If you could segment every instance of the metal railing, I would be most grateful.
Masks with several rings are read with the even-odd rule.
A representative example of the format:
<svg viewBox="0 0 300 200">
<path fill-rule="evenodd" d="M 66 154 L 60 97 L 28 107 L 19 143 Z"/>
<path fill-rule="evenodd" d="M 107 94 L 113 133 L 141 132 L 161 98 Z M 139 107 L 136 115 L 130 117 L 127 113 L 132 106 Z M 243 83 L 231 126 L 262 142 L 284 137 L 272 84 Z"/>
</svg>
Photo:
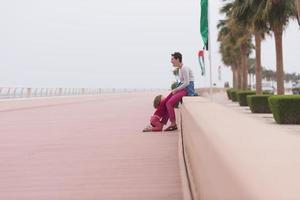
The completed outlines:
<svg viewBox="0 0 300 200">
<path fill-rule="evenodd" d="M 38 88 L 18 87 L 0 87 L 0 98 L 28 98 L 35 97 L 68 96 L 84 96 L 93 95 L 93 96 L 102 94 L 103 93 L 122 93 L 143 92 L 160 91 L 164 91 L 164 89 L 125 89 L 114 88 L 110 89 L 98 88 Z"/>
</svg>

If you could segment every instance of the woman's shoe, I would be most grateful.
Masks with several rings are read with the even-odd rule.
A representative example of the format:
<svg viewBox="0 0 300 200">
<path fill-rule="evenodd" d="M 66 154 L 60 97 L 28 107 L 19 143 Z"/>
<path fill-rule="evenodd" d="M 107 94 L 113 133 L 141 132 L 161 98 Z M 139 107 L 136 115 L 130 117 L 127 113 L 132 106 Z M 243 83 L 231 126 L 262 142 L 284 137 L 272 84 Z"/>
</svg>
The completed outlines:
<svg viewBox="0 0 300 200">
<path fill-rule="evenodd" d="M 169 127 L 164 130 L 165 131 L 173 131 L 178 129 L 177 126 L 178 125 L 170 125 Z"/>
</svg>

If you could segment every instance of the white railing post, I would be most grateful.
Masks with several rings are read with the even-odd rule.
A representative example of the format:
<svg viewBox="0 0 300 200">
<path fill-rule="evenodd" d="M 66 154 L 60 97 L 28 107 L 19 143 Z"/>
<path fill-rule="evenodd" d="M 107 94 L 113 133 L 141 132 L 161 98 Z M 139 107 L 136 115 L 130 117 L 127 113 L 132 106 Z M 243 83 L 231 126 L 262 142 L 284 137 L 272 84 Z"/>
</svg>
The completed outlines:
<svg viewBox="0 0 300 200">
<path fill-rule="evenodd" d="M 10 92 L 11 88 L 8 88 L 7 94 L 8 98 L 10 96 Z"/>
<path fill-rule="evenodd" d="M 31 88 L 27 88 L 27 92 L 26 96 L 29 97 L 31 97 L 32 93 L 32 89 Z"/>
<path fill-rule="evenodd" d="M 21 88 L 21 91 L 20 96 L 23 97 L 25 96 L 24 93 L 25 88 Z"/>
<path fill-rule="evenodd" d="M 16 92 L 17 88 L 14 88 L 13 95 L 13 97 L 16 97 Z"/>
<path fill-rule="evenodd" d="M 37 97 L 37 94 L 38 88 L 35 88 L 34 92 L 34 96 Z"/>
</svg>

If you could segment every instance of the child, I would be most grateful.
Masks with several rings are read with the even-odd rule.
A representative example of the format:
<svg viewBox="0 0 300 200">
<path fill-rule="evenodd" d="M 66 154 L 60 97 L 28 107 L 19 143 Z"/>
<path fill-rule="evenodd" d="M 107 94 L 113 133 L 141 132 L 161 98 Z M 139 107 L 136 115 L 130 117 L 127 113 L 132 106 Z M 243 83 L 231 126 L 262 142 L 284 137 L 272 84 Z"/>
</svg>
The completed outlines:
<svg viewBox="0 0 300 200">
<path fill-rule="evenodd" d="M 150 119 L 150 125 L 143 129 L 143 132 L 155 132 L 162 131 L 163 127 L 167 122 L 169 118 L 166 106 L 166 102 L 172 97 L 172 93 L 171 93 L 165 98 L 161 95 L 156 96 L 154 99 L 153 105 L 156 110 Z"/>
</svg>

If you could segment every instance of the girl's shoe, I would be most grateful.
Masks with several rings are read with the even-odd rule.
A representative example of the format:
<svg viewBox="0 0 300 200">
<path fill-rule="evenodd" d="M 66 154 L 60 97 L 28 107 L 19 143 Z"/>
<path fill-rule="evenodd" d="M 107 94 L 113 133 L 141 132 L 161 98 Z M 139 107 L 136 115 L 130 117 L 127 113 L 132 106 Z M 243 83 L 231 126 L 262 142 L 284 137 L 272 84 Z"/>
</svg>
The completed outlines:
<svg viewBox="0 0 300 200">
<path fill-rule="evenodd" d="M 143 132 L 151 132 L 153 128 L 151 125 L 149 125 L 143 129 Z"/>
</svg>

